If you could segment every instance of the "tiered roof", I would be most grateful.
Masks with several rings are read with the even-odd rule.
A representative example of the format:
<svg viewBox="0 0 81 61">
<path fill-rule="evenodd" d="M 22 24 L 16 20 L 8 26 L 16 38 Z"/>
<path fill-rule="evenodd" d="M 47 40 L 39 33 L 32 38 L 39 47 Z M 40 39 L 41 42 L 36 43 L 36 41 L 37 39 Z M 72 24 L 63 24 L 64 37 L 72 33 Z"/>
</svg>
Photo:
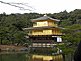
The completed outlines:
<svg viewBox="0 0 81 61">
<path fill-rule="evenodd" d="M 34 22 L 46 20 L 50 20 L 57 21 L 61 21 L 57 19 L 54 19 L 46 15 L 42 16 L 44 17 L 40 17 L 35 19 L 31 19 L 32 22 Z"/>
</svg>

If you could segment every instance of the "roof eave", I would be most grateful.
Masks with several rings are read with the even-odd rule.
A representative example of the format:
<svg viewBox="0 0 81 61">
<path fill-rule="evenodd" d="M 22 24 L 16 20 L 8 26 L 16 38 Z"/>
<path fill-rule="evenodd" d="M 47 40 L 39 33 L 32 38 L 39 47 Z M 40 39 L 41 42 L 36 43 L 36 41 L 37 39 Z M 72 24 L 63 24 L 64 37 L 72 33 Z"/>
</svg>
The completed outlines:
<svg viewBox="0 0 81 61">
<path fill-rule="evenodd" d="M 31 19 L 32 23 L 33 22 L 41 21 L 42 20 Z M 61 20 L 55 19 L 50 18 L 50 20 L 57 21 L 58 22 Z M 42 21 L 46 20 L 49 20 L 49 19 L 45 19 Z"/>
<path fill-rule="evenodd" d="M 54 28 L 65 29 L 61 27 L 56 27 L 52 26 L 54 27 L 33 27 L 27 28 L 23 28 L 23 30 L 38 30 L 45 29 Z"/>
</svg>

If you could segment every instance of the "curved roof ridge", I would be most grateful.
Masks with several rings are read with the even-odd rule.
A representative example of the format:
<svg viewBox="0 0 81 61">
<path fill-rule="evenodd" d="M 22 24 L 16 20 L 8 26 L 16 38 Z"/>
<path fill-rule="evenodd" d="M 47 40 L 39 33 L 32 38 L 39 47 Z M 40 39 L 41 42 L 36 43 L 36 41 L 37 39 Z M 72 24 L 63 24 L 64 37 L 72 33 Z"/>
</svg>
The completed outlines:
<svg viewBox="0 0 81 61">
<path fill-rule="evenodd" d="M 40 17 L 35 19 L 31 19 L 33 23 L 34 22 L 42 20 L 47 20 L 48 19 L 56 21 L 61 21 L 57 19 L 54 19 L 46 15 L 42 16 L 44 17 Z"/>
</svg>

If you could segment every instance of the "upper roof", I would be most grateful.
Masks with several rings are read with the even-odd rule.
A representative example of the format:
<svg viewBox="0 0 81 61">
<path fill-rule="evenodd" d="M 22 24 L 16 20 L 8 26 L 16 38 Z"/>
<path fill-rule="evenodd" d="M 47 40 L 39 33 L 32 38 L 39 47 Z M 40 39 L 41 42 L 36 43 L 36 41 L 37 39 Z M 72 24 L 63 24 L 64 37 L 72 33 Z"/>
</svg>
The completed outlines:
<svg viewBox="0 0 81 61">
<path fill-rule="evenodd" d="M 48 19 L 55 21 L 61 21 L 57 19 L 54 19 L 46 15 L 42 16 L 44 17 L 40 17 L 35 19 L 31 19 L 32 22 L 36 22 L 42 20 L 50 20 Z"/>
</svg>

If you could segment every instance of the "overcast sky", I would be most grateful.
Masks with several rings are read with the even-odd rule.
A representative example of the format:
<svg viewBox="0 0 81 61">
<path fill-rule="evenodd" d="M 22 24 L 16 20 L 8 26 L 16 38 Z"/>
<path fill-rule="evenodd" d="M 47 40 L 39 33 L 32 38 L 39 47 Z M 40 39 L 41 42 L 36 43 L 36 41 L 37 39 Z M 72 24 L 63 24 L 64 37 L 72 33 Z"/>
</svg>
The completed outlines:
<svg viewBox="0 0 81 61">
<path fill-rule="evenodd" d="M 56 13 L 66 10 L 69 12 L 75 9 L 81 9 L 81 0 L 0 0 L 0 1 L 9 2 L 22 3 L 28 3 L 28 5 L 33 7 L 34 8 L 36 9 L 34 10 L 31 8 L 26 6 L 25 7 L 25 8 L 30 9 L 32 9 L 34 11 L 27 11 L 29 10 L 23 11 L 25 10 L 19 10 L 18 8 L 10 6 L 6 4 L 0 3 L 0 13 L 3 13 L 4 12 L 8 14 L 13 13 L 27 13 L 31 12 L 44 13 Z"/>
</svg>

